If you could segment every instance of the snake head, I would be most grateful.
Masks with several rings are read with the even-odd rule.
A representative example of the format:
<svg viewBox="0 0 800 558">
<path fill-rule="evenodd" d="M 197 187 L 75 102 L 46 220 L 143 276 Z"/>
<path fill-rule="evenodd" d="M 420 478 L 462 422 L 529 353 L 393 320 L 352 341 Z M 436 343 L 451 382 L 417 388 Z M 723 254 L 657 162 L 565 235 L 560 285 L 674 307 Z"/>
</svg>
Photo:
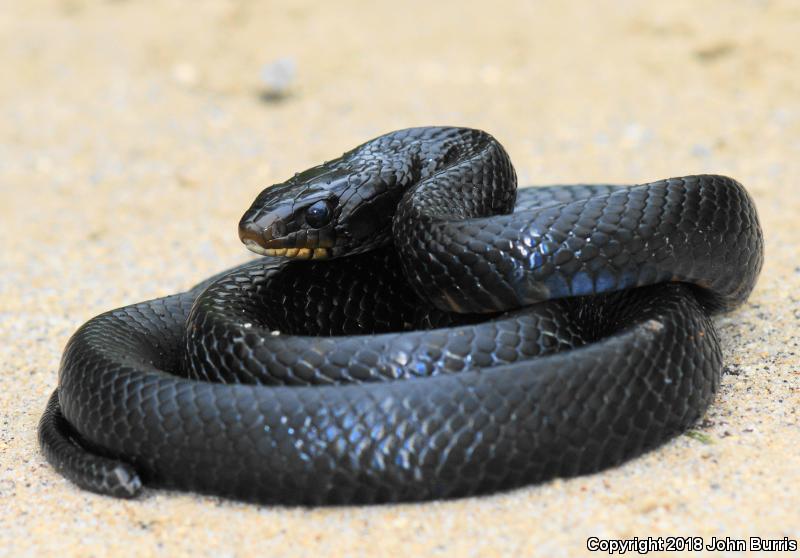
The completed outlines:
<svg viewBox="0 0 800 558">
<path fill-rule="evenodd" d="M 287 181 L 271 186 L 262 191 L 242 217 L 239 224 L 239 236 L 247 248 L 258 254 L 299 259 L 324 259 L 360 253 L 390 242 L 391 221 L 397 202 L 397 195 L 390 195 L 382 178 L 352 171 L 333 162 L 308 169 Z"/>
</svg>

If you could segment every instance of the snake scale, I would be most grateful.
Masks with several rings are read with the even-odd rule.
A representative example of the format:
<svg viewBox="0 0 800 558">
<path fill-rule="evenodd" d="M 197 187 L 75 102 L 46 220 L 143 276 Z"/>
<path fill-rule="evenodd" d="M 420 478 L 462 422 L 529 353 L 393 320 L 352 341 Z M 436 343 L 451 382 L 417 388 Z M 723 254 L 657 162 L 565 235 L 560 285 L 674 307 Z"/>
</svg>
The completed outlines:
<svg viewBox="0 0 800 558">
<path fill-rule="evenodd" d="M 39 424 L 39 441 L 45 457 L 58 471 L 84 489 L 120 497 L 135 497 L 144 485 L 194 491 L 257 502 L 306 505 L 392 502 L 468 496 L 597 471 L 647 451 L 688 428 L 703 415 L 720 383 L 722 356 L 710 315 L 739 306 L 751 292 L 763 262 L 763 239 L 755 207 L 743 187 L 733 179 L 714 175 L 690 176 L 631 186 L 599 185 L 551 186 L 517 190 L 515 172 L 503 147 L 488 133 L 467 128 L 427 127 L 390 132 L 262 192 L 240 221 L 239 235 L 248 248 L 265 256 L 222 273 L 185 292 L 109 311 L 88 321 L 70 339 L 63 354 L 57 387 Z"/>
</svg>

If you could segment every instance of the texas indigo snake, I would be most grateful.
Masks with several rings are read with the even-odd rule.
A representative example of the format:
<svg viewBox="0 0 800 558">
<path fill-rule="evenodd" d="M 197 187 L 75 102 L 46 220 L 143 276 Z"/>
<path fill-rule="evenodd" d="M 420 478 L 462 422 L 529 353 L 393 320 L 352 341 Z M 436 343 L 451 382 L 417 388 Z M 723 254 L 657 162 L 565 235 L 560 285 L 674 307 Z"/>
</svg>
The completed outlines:
<svg viewBox="0 0 800 558">
<path fill-rule="evenodd" d="M 599 470 L 646 451 L 689 427 L 704 413 L 720 381 L 721 353 L 709 312 L 732 309 L 748 297 L 762 265 L 763 240 L 755 208 L 742 186 L 730 178 L 710 175 L 675 178 L 636 186 L 582 185 L 516 190 L 516 175 L 502 146 L 486 132 L 460 128 L 415 128 L 386 134 L 262 192 L 240 222 L 240 238 L 253 250 L 268 256 L 211 278 L 187 292 L 114 310 L 93 318 L 72 336 L 62 358 L 59 383 L 40 422 L 40 442 L 47 459 L 63 474 L 84 488 L 116 496 L 134 496 L 143 484 L 198 491 L 254 501 L 307 504 L 403 501 L 470 495 Z"/>
</svg>

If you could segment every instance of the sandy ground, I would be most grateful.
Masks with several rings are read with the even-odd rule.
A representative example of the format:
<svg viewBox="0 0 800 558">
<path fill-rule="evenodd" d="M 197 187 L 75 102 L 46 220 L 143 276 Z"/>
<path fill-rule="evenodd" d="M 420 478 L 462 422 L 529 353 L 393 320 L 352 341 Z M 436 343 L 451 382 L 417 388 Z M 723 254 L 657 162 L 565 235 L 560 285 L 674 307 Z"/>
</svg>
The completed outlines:
<svg viewBox="0 0 800 558">
<path fill-rule="evenodd" d="M 0 2 L 0 310 L 0 555 L 126 555 L 487 556 L 577 555 L 589 536 L 800 537 L 800 355 L 798 348 L 800 266 L 797 237 L 800 194 L 800 4 L 788 1 L 562 2 L 220 2 L 63 1 L 59 2 Z M 191 495 L 150 491 L 137 501 L 120 501 L 80 491 L 51 470 L 38 451 L 35 434 L 37 419 L 54 385 L 60 353 L 70 333 L 90 316 L 115 306 L 178 291 L 217 270 L 250 258 L 236 236 L 237 219 L 259 189 L 388 130 L 427 123 L 484 127 L 507 145 L 523 184 L 580 181 L 637 182 L 699 172 L 726 173 L 744 182 L 756 200 L 766 236 L 767 261 L 757 289 L 745 308 L 717 320 L 729 371 L 714 404 L 695 436 L 684 436 L 624 466 L 595 475 L 530 487 L 491 497 L 418 505 L 307 510 L 253 506 Z"/>
</svg>

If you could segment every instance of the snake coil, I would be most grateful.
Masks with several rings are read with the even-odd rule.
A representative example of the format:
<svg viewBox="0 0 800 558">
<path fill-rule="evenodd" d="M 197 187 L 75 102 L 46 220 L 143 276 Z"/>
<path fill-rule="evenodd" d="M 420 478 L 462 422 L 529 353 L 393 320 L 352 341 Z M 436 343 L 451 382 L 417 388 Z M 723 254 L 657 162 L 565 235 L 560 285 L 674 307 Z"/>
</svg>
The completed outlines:
<svg viewBox="0 0 800 558">
<path fill-rule="evenodd" d="M 187 292 L 116 309 L 91 319 L 72 336 L 63 354 L 58 385 L 39 424 L 39 440 L 45 456 L 58 471 L 84 489 L 120 497 L 135 497 L 144 485 L 196 491 L 264 503 L 307 504 L 366 503 L 458 497 L 515 487 L 552 478 L 598 471 L 651 449 L 692 425 L 705 412 L 721 379 L 721 352 L 709 313 L 735 308 L 750 294 L 762 265 L 763 239 L 755 208 L 741 184 L 723 176 L 690 176 L 631 186 L 595 185 L 554 186 L 517 190 L 515 173 L 505 151 L 491 135 L 473 129 L 428 127 L 401 130 L 377 138 L 262 192 L 240 222 L 240 236 L 249 249 L 267 256 L 212 277 Z"/>
</svg>

